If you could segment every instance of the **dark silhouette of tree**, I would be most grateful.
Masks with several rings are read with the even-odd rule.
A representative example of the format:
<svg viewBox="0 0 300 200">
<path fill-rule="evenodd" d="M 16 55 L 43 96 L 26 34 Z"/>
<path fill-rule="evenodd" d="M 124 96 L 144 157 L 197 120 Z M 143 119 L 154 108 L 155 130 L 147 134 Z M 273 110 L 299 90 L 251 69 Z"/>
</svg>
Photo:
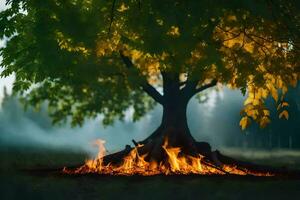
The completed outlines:
<svg viewBox="0 0 300 200">
<path fill-rule="evenodd" d="M 263 101 L 271 95 L 281 110 L 280 117 L 288 119 L 288 113 L 285 108 L 288 104 L 284 98 L 289 86 L 296 86 L 299 76 L 299 31 L 299 2 L 278 0 L 268 1 L 235 0 L 231 1 L 196 0 L 186 1 L 148 1 L 126 0 L 122 1 L 70 0 L 63 1 L 55 0 L 7 0 L 10 8 L 0 13 L 0 38 L 7 38 L 6 46 L 1 49 L 3 70 L 2 77 L 13 73 L 17 74 L 13 89 L 22 93 L 26 92 L 25 98 L 28 103 L 36 106 L 47 100 L 54 122 L 59 122 L 71 116 L 73 125 L 82 124 L 85 118 L 94 118 L 100 113 L 104 116 L 103 123 L 110 124 L 116 119 L 122 119 L 128 109 L 134 108 L 133 120 L 137 120 L 151 109 L 158 103 L 163 107 L 162 123 L 155 132 L 141 143 L 152 144 L 152 150 L 161 145 L 165 137 L 169 137 L 169 145 L 180 146 L 187 152 L 195 151 L 197 145 L 188 128 L 186 116 L 186 108 L 189 101 L 194 95 L 218 84 L 240 89 L 242 93 L 247 95 L 240 125 L 244 129 L 253 121 L 257 121 L 262 128 L 270 122 L 270 112 Z"/>
</svg>

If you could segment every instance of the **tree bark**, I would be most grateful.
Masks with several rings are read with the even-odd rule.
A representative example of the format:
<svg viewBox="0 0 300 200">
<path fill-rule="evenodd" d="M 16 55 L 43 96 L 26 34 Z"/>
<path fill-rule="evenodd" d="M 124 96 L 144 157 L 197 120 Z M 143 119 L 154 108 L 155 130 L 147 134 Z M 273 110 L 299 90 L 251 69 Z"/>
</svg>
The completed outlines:
<svg viewBox="0 0 300 200">
<path fill-rule="evenodd" d="M 167 102 L 163 107 L 163 114 L 162 118 L 161 123 L 157 130 L 145 140 L 141 143 L 147 143 L 153 140 L 156 140 L 160 138 L 164 140 L 167 139 L 170 146 L 183 146 L 187 145 L 192 142 L 194 142 L 194 140 L 190 133 L 187 122 L 187 118 L 186 114 L 187 108 L 187 102 L 183 103 L 179 102 L 175 99 L 172 101 L 174 102 L 166 101 Z"/>
</svg>

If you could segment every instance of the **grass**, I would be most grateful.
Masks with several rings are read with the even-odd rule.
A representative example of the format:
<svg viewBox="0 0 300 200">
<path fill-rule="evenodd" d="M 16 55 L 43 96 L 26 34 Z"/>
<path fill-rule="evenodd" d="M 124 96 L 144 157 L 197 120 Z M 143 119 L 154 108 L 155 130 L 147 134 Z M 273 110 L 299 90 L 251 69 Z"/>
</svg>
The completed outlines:
<svg viewBox="0 0 300 200">
<path fill-rule="evenodd" d="M 245 177 L 199 176 L 189 176 L 167 177 L 163 176 L 147 177 L 118 177 L 96 176 L 76 176 L 64 175 L 51 171 L 29 171 L 23 169 L 31 169 L 60 168 L 64 166 L 76 165 L 81 163 L 87 155 L 76 152 L 59 151 L 51 150 L 37 150 L 21 149 L 9 150 L 0 150 L 1 161 L 0 166 L 0 200 L 13 199 L 73 199 L 71 200 L 81 199 L 150 199 L 241 199 L 245 200 L 250 199 L 300 199 L 300 180 L 292 179 L 266 178 Z M 260 163 L 265 159 L 265 163 L 272 165 L 272 159 L 267 157 L 259 159 Z M 246 156 L 242 154 L 243 159 L 253 160 L 256 157 Z M 294 156 L 292 159 L 299 161 L 300 157 Z M 278 156 L 273 161 L 278 166 Z"/>
<path fill-rule="evenodd" d="M 266 150 L 248 149 L 244 149 L 229 148 L 225 149 L 221 149 L 223 150 L 221 152 L 225 154 L 241 160 L 246 160 L 257 163 L 257 164 L 268 165 L 281 168 L 300 170 L 300 151 L 295 150 L 279 149 Z"/>
</svg>

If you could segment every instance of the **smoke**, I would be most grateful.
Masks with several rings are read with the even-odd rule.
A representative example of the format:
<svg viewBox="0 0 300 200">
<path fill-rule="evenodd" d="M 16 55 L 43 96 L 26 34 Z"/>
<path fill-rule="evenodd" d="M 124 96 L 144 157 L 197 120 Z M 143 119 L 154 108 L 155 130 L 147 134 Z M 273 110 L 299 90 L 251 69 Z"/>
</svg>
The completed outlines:
<svg viewBox="0 0 300 200">
<path fill-rule="evenodd" d="M 20 103 L 14 97 L 8 97 L 3 104 L 2 108 L 0 111 L 0 148 L 16 148 L 20 147 L 33 148 L 61 149 L 65 150 L 91 152 L 95 150 L 91 144 L 92 141 L 98 138 L 104 139 L 106 142 L 106 146 L 109 152 L 113 152 L 124 148 L 126 144 L 132 144 L 131 139 L 142 140 L 156 128 L 159 124 L 159 112 L 157 108 L 142 118 L 142 120 L 137 123 L 131 122 L 129 118 L 122 122 L 118 121 L 112 126 L 106 128 L 102 126 L 100 117 L 94 120 L 89 120 L 81 127 L 72 128 L 67 124 L 56 126 L 52 126 L 51 121 L 47 114 L 47 110 L 45 108 L 37 113 L 32 110 L 24 111 Z"/>
<path fill-rule="evenodd" d="M 106 141 L 105 145 L 110 154 L 123 148 L 128 144 L 132 146 L 132 139 L 139 141 L 144 139 L 148 136 L 159 126 L 162 115 L 162 106 L 158 106 L 137 122 L 132 122 L 129 113 L 124 122 L 117 121 L 113 126 L 105 128 L 101 125 L 101 116 L 94 120 L 89 120 L 81 127 L 72 128 L 67 124 L 59 126 L 53 126 L 45 108 L 41 111 L 37 113 L 31 110 L 25 112 L 19 102 L 14 97 L 7 97 L 11 98 L 5 101 L 0 112 L 0 148 L 15 148 L 19 147 L 34 148 L 44 148 L 61 149 L 73 151 L 81 151 L 93 153 L 96 149 L 90 145 L 92 141 L 99 138 Z M 297 145 L 299 134 L 296 133 L 299 128 L 299 124 L 297 116 L 291 116 L 291 120 L 281 122 L 277 121 L 271 125 L 269 129 L 262 130 L 258 129 L 250 129 L 249 132 L 242 132 L 239 126 L 240 115 L 239 113 L 242 108 L 244 98 L 239 91 L 233 91 L 225 88 L 222 92 L 211 90 L 208 94 L 208 100 L 200 105 L 196 98 L 192 99 L 188 106 L 188 121 L 191 132 L 196 140 L 209 142 L 212 145 L 213 149 L 233 146 L 243 147 L 244 143 L 249 144 L 256 149 L 258 142 L 261 147 L 269 147 L 269 143 L 275 147 L 281 139 L 281 146 L 285 141 L 287 148 L 292 137 L 294 137 L 293 146 Z M 276 126 L 283 127 L 284 133 Z M 285 130 L 284 126 L 292 128 Z M 272 141 L 269 140 L 269 136 L 272 136 Z M 278 133 L 271 132 L 276 130 Z M 266 142 L 262 143 L 263 138 Z"/>
<path fill-rule="evenodd" d="M 34 147 L 60 149 L 66 149 L 74 151 L 94 152 L 94 148 L 90 145 L 93 140 L 100 138 L 106 141 L 105 145 L 109 152 L 114 152 L 123 148 L 128 144 L 132 145 L 131 139 L 139 141 L 144 139 L 152 133 L 159 125 L 162 114 L 162 107 L 158 106 L 137 122 L 132 122 L 129 113 L 124 122 L 117 121 L 114 125 L 106 128 L 101 125 L 101 116 L 94 120 L 89 120 L 81 127 L 72 128 L 67 124 L 60 126 L 52 126 L 46 109 L 42 109 L 39 113 L 35 113 L 33 110 L 25 111 L 16 99 L 10 99 L 4 104 L 0 114 L 0 146 L 8 148 L 25 147 L 29 148 Z M 218 111 L 223 115 L 225 111 L 221 110 L 220 102 L 222 102 L 229 97 L 236 99 L 242 99 L 234 96 L 238 96 L 238 92 L 225 90 L 220 94 L 213 90 L 209 95 L 209 100 L 200 105 L 195 98 L 190 103 L 188 109 L 188 120 L 192 133 L 196 139 L 210 142 L 213 146 L 217 146 L 221 144 L 222 137 L 216 135 L 223 131 L 225 125 L 218 117 Z M 218 120 L 218 127 L 213 125 Z M 242 101 L 235 101 L 240 105 Z"/>
<path fill-rule="evenodd" d="M 229 137 L 228 133 L 234 132 L 238 136 L 241 132 L 239 125 L 239 120 L 240 118 L 239 113 L 242 107 L 244 98 L 239 91 L 235 91 L 224 88 L 224 90 L 218 92 L 214 90 L 209 93 L 207 102 L 199 104 L 196 99 L 192 99 L 189 105 L 188 110 L 188 120 L 191 131 L 195 138 L 200 141 L 206 141 L 210 143 L 214 148 L 218 148 L 224 145 L 225 140 Z"/>
</svg>

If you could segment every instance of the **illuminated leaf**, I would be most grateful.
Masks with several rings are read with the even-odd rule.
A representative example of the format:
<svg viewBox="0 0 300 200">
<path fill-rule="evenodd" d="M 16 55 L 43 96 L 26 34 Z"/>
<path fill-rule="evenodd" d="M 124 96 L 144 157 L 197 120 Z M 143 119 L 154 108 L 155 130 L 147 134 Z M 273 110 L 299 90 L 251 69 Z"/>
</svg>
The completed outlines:
<svg viewBox="0 0 300 200">
<path fill-rule="evenodd" d="M 261 128 L 265 128 L 270 122 L 270 119 L 266 116 L 264 116 L 260 121 L 260 126 Z"/>
<path fill-rule="evenodd" d="M 285 110 L 283 111 L 279 114 L 279 118 L 283 118 L 284 117 L 287 121 L 289 119 L 289 115 L 287 111 Z"/>
<path fill-rule="evenodd" d="M 246 115 L 245 117 L 243 117 L 240 121 L 240 123 L 239 123 L 242 129 L 243 130 L 244 130 L 249 126 L 251 121 L 250 120 Z"/>
<path fill-rule="evenodd" d="M 278 100 L 278 94 L 277 90 L 273 89 L 271 90 L 271 94 L 273 98 L 277 103 Z"/>
<path fill-rule="evenodd" d="M 266 110 L 263 110 L 264 115 L 269 116 L 270 116 L 270 111 L 265 109 Z"/>
</svg>

